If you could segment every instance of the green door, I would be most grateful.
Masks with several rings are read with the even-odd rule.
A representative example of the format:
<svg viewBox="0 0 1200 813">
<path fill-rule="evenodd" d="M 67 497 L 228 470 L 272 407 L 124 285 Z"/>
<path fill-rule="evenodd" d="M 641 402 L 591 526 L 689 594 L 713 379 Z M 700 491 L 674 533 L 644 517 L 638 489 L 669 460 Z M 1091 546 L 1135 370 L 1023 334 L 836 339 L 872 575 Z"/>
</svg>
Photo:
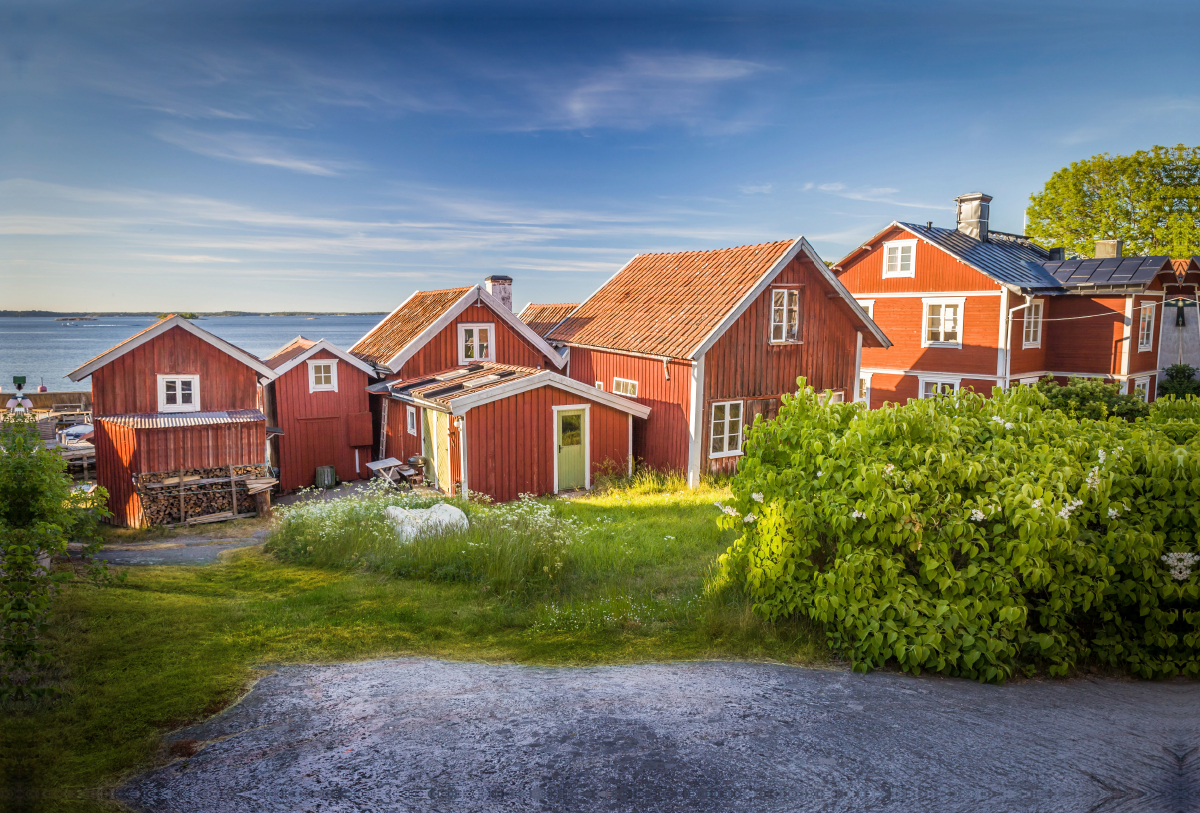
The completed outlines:
<svg viewBox="0 0 1200 813">
<path fill-rule="evenodd" d="M 557 489 L 561 491 L 581 488 L 585 487 L 586 481 L 584 435 L 585 412 L 581 410 L 559 411 L 557 415 L 557 432 L 558 478 Z"/>
</svg>

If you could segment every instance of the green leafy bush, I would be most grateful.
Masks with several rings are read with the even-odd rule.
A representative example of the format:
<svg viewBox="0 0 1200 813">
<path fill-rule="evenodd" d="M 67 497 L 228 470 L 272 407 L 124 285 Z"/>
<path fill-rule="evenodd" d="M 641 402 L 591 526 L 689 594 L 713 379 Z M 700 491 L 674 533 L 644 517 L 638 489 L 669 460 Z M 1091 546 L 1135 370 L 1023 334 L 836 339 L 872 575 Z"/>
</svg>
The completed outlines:
<svg viewBox="0 0 1200 813">
<path fill-rule="evenodd" d="M 1065 385 L 1057 383 L 1053 377 L 1047 376 L 1035 386 L 1046 397 L 1049 407 L 1066 413 L 1069 417 L 1081 419 L 1104 420 L 1110 417 L 1117 417 L 1130 421 L 1146 417 L 1149 413 L 1149 405 L 1138 396 L 1120 393 L 1120 385 L 1115 383 L 1105 383 L 1102 379 L 1071 377 Z"/>
<path fill-rule="evenodd" d="M 1200 400 L 1168 401 L 1144 422 L 1077 420 L 1049 407 L 1040 389 L 1021 387 L 989 398 L 968 392 L 870 412 L 857 404 L 822 406 L 801 378 L 798 395 L 786 397 L 777 420 L 752 426 L 722 523 L 744 532 L 720 561 L 725 571 L 746 585 L 758 613 L 767 620 L 806 615 L 824 626 L 830 646 L 863 672 L 893 662 L 908 672 L 935 671 L 987 681 L 1003 681 L 1021 667 L 1064 674 L 1088 655 L 1147 677 L 1200 673 L 1200 580 L 1194 573 L 1200 526 Z"/>
<path fill-rule="evenodd" d="M 1158 397 L 1171 396 L 1179 398 L 1185 398 L 1189 396 L 1200 396 L 1200 380 L 1195 377 L 1200 370 L 1187 364 L 1175 364 L 1164 369 L 1164 375 L 1159 384 Z"/>
</svg>

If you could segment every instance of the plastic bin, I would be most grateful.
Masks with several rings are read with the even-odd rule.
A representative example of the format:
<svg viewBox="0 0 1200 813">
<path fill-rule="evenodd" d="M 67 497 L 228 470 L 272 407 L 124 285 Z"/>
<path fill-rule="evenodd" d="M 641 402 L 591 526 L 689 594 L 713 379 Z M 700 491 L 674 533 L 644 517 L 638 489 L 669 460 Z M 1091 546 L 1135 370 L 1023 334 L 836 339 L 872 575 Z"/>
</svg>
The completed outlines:
<svg viewBox="0 0 1200 813">
<path fill-rule="evenodd" d="M 318 466 L 315 471 L 315 477 L 314 484 L 316 488 L 325 489 L 333 489 L 337 484 L 337 478 L 336 471 L 334 466 Z"/>
</svg>

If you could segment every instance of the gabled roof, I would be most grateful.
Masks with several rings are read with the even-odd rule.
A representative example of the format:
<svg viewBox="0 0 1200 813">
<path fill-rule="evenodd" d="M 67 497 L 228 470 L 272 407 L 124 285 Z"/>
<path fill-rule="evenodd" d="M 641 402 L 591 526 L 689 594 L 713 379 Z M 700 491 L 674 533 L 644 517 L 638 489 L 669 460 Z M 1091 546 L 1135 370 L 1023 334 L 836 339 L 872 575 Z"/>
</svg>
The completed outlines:
<svg viewBox="0 0 1200 813">
<path fill-rule="evenodd" d="M 293 339 L 271 354 L 263 358 L 264 363 L 276 370 L 288 361 L 304 352 L 317 343 L 313 340 L 309 340 L 302 336 L 298 336 Z"/>
<path fill-rule="evenodd" d="M 341 349 L 324 339 L 315 341 L 299 336 L 264 360 L 266 364 L 274 369 L 277 376 L 281 376 L 290 370 L 311 358 L 319 352 L 325 350 L 371 376 L 377 375 L 375 367 Z"/>
<path fill-rule="evenodd" d="M 806 253 L 833 291 L 840 295 L 855 318 L 882 347 L 891 344 L 802 237 L 791 240 L 706 251 L 637 255 L 548 335 L 548 339 L 572 345 L 596 347 L 667 358 L 694 359 L 707 350 L 800 252 Z"/>
<path fill-rule="evenodd" d="M 546 336 L 581 303 L 541 304 L 529 303 L 518 317 L 540 336 Z"/>
<path fill-rule="evenodd" d="M 550 385 L 607 405 L 641 418 L 648 417 L 651 408 L 630 399 L 589 386 L 555 372 L 525 367 L 492 363 L 480 363 L 472 365 L 455 367 L 434 374 L 400 382 L 388 382 L 386 391 L 376 386 L 371 390 L 388 392 L 392 398 L 461 416 L 472 408 L 546 385 Z"/>
<path fill-rule="evenodd" d="M 1029 291 L 1052 290 L 1062 286 L 1041 264 L 1049 260 L 1049 252 L 1021 236 L 991 232 L 986 243 L 957 230 L 901 222 L 893 224 L 942 249 L 961 261 L 1002 284 Z"/>
<path fill-rule="evenodd" d="M 236 359 L 257 372 L 267 380 L 273 379 L 276 373 L 255 356 L 231 344 L 196 326 L 192 322 L 177 315 L 170 315 L 93 358 L 65 376 L 76 382 L 90 375 L 96 370 L 171 329 L 178 327 L 190 333 Z"/>
<path fill-rule="evenodd" d="M 1042 265 L 1063 287 L 1086 293 L 1088 289 L 1106 289 L 1133 288 L 1142 289 L 1154 280 L 1160 272 L 1169 271 L 1174 278 L 1175 272 L 1169 257 L 1136 257 L 1087 258 L 1048 262 Z"/>
<path fill-rule="evenodd" d="M 353 355 L 380 368 L 396 372 L 423 346 L 448 325 L 469 306 L 478 303 L 488 307 L 503 321 L 532 344 L 560 369 L 566 362 L 543 338 L 522 321 L 506 306 L 480 286 L 476 286 L 415 293 L 362 338 L 348 351 Z"/>
</svg>

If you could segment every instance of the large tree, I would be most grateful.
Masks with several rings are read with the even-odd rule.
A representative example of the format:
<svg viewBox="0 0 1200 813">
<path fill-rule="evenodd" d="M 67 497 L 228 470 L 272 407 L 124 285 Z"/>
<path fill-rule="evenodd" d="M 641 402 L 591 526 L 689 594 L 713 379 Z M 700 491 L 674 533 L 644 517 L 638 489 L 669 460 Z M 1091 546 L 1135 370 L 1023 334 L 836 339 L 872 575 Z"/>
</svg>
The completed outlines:
<svg viewBox="0 0 1200 813">
<path fill-rule="evenodd" d="M 1126 255 L 1185 257 L 1200 253 L 1200 148 L 1181 145 L 1171 148 L 1158 146 L 1126 156 L 1102 154 L 1074 163 L 1054 173 L 1041 192 L 1031 196 L 1026 233 L 1044 247 L 1063 246 L 1069 256 L 1093 257 L 1095 240 L 1124 239 Z"/>
</svg>

